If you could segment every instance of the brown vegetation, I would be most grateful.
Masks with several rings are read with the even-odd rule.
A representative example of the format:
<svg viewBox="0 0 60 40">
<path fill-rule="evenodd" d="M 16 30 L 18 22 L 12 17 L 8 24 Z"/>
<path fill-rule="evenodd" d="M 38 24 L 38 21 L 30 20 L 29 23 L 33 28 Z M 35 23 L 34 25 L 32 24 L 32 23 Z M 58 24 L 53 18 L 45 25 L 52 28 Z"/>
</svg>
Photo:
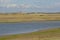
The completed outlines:
<svg viewBox="0 0 60 40">
<path fill-rule="evenodd" d="M 10 14 L 0 14 L 0 22 L 26 22 L 37 21 L 41 21 L 54 20 L 60 20 L 60 14 L 55 13 L 55 14 L 50 13 L 52 14 L 47 14 L 45 13 L 46 14 L 42 13 L 38 14 L 40 13 L 30 13 L 32 14 L 28 13 L 30 14 L 26 13 L 25 14 L 23 13 L 10 13 L 12 14 L 8 13 Z"/>
</svg>

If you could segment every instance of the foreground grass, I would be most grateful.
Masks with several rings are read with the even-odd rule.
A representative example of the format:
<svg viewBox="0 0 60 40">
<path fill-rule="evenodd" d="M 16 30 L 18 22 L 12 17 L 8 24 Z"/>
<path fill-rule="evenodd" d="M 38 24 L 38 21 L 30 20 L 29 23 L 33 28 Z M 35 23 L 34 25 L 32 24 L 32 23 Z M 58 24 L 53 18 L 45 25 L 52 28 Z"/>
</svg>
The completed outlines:
<svg viewBox="0 0 60 40">
<path fill-rule="evenodd" d="M 54 29 L 43 30 L 39 31 L 30 33 L 24 34 L 22 34 L 10 35 L 0 37 L 0 40 L 60 40 L 60 28 L 56 28 Z"/>
</svg>

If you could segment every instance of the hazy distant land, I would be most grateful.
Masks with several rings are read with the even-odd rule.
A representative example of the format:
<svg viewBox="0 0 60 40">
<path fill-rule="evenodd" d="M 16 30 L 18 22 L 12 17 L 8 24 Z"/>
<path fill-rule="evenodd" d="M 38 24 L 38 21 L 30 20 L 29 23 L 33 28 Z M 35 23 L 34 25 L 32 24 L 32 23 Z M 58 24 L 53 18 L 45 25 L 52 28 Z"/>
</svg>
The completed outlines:
<svg viewBox="0 0 60 40">
<path fill-rule="evenodd" d="M 56 20 L 54 21 L 60 20 L 60 13 L 59 12 L 57 13 L 39 13 L 41 12 L 37 13 L 33 12 L 31 13 L 0 13 L 0 22 L 25 22 L 38 21 L 46 21 L 51 20 L 49 21 Z"/>
</svg>

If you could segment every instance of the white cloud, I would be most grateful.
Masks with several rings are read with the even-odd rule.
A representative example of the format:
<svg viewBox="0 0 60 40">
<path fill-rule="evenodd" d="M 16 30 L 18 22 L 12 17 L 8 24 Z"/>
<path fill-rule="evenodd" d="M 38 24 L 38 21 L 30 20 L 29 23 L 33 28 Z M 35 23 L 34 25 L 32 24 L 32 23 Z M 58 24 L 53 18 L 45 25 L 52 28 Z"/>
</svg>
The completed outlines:
<svg viewBox="0 0 60 40">
<path fill-rule="evenodd" d="M 47 6 L 45 7 L 48 8 L 55 8 L 60 7 L 60 3 L 54 3 L 53 5 Z"/>
<path fill-rule="evenodd" d="M 35 5 L 27 4 L 21 4 L 17 7 L 22 8 L 42 8 L 42 6 Z"/>
<path fill-rule="evenodd" d="M 18 0 L 0 0 L 1 3 L 5 3 L 16 2 Z"/>
<path fill-rule="evenodd" d="M 36 5 L 33 7 L 38 8 L 44 8 L 51 9 L 55 8 L 60 7 L 60 3 L 54 3 L 54 4 L 47 6 L 49 5 L 45 6 L 41 5 L 40 6 Z"/>
<path fill-rule="evenodd" d="M 0 5 L 0 7 L 12 8 L 16 8 L 17 6 L 17 4 L 3 4 L 5 5 Z"/>
<path fill-rule="evenodd" d="M 60 2 L 56 3 L 55 4 L 56 7 L 60 7 Z"/>
<path fill-rule="evenodd" d="M 0 0 L 0 3 L 5 3 L 3 4 L 11 2 L 13 0 Z"/>
<path fill-rule="evenodd" d="M 8 8 L 13 7 L 17 7 L 17 4 L 14 3 L 15 2 L 18 0 L 0 0 L 0 7 L 7 7 Z M 13 3 L 11 3 L 12 1 Z"/>
<path fill-rule="evenodd" d="M 8 8 L 12 7 L 13 8 L 17 7 L 17 4 L 7 4 L 6 7 Z"/>
<path fill-rule="evenodd" d="M 30 8 L 32 6 L 28 4 L 21 4 L 20 7 L 25 8 Z"/>
<path fill-rule="evenodd" d="M 50 9 L 53 8 L 60 7 L 60 3 L 56 3 L 48 6 L 41 5 L 37 5 L 27 4 L 23 4 L 17 5 L 19 4 L 11 3 L 12 2 L 16 2 L 18 0 L 13 1 L 15 0 L 0 0 L 0 4 L 1 2 L 0 7 L 5 7 L 10 8 L 11 7 L 16 8 L 14 7 L 21 8 L 46 8 Z M 41 1 L 37 1 L 35 2 L 39 2 Z"/>
</svg>

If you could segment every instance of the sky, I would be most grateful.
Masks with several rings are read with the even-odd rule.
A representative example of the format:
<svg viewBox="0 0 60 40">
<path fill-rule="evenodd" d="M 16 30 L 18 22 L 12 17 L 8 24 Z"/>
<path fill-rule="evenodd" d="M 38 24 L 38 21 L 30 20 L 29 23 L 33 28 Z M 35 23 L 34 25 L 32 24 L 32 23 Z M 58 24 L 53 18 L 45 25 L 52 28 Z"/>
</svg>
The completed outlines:
<svg viewBox="0 0 60 40">
<path fill-rule="evenodd" d="M 0 12 L 60 12 L 60 0 L 0 0 Z"/>
</svg>

